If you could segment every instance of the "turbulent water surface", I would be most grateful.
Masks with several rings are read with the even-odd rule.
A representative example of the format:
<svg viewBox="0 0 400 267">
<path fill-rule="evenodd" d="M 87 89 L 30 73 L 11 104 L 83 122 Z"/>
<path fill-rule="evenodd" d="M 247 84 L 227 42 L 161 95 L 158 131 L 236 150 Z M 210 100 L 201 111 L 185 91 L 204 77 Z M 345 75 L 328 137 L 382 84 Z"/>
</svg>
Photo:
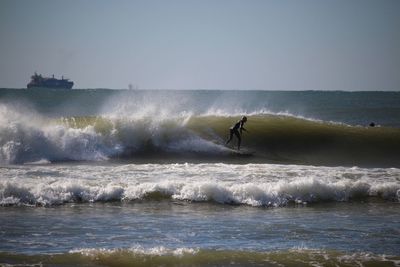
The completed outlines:
<svg viewBox="0 0 400 267">
<path fill-rule="evenodd" d="M 400 226 L 400 92 L 317 92 L 210 91 L 36 90 L 0 89 L 0 265 L 91 266 L 244 266 L 400 266 Z M 248 118 L 240 152 L 236 151 L 236 139 L 226 147 L 225 142 L 231 126 L 245 114 Z"/>
</svg>

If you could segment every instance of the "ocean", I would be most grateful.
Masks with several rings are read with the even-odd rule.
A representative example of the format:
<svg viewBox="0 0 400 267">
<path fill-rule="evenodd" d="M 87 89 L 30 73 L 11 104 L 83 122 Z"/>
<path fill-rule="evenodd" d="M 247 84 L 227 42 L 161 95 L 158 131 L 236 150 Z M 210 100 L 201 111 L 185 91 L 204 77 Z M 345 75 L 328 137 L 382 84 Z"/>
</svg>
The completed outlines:
<svg viewBox="0 0 400 267">
<path fill-rule="evenodd" d="M 400 266 L 400 92 L 286 91 L 160 90 L 119 90 L 97 89 L 52 90 L 46 89 L 0 89 L 0 266 Z M 229 130 L 242 116 L 248 117 L 239 152 L 235 138 L 226 146 Z"/>
</svg>

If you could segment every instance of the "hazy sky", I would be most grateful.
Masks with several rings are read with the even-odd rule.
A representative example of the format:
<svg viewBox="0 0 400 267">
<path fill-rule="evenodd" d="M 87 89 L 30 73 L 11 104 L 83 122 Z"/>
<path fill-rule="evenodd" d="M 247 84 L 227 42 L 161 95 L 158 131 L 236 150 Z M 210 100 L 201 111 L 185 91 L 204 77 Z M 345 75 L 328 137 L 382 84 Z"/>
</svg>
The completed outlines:
<svg viewBox="0 0 400 267">
<path fill-rule="evenodd" d="M 400 0 L 317 0 L 313 1 L 257 0 L 236 1 L 232 0 L 158 0 L 128 1 L 60 0 L 0 0 L 0 87 L 24 88 L 29 81 L 29 77 L 36 71 L 45 75 L 67 76 L 75 82 L 75 88 L 127 88 L 130 83 L 140 88 L 205 89 L 321 90 L 400 90 Z"/>
</svg>

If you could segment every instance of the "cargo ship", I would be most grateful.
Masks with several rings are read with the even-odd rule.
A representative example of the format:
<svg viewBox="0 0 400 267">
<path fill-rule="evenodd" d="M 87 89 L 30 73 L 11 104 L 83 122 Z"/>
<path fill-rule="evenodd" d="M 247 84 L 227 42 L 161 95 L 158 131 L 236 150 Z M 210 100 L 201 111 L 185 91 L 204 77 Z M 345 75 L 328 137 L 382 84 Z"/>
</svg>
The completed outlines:
<svg viewBox="0 0 400 267">
<path fill-rule="evenodd" d="M 27 84 L 27 88 L 42 88 L 63 89 L 70 89 L 73 87 L 74 83 L 68 79 L 64 79 L 63 75 L 62 77 L 63 78 L 59 79 L 54 78 L 54 74 L 51 78 L 49 77 L 44 77 L 41 75 L 36 73 L 32 76 L 31 77 L 31 81 Z"/>
</svg>

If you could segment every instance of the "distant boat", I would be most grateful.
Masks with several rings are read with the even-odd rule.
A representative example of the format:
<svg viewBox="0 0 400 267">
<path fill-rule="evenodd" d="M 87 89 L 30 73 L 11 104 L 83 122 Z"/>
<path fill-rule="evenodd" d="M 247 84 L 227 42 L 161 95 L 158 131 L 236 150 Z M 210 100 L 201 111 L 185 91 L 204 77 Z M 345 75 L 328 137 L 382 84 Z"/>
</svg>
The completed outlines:
<svg viewBox="0 0 400 267">
<path fill-rule="evenodd" d="M 39 76 L 35 71 L 35 75 L 31 76 L 31 81 L 27 84 L 27 88 L 42 88 L 63 89 L 70 89 L 73 87 L 74 83 L 68 79 L 64 79 L 64 76 L 60 79 L 58 79 L 54 78 L 54 74 L 51 78 L 49 77 L 43 77 L 43 76 L 39 74 Z"/>
</svg>

